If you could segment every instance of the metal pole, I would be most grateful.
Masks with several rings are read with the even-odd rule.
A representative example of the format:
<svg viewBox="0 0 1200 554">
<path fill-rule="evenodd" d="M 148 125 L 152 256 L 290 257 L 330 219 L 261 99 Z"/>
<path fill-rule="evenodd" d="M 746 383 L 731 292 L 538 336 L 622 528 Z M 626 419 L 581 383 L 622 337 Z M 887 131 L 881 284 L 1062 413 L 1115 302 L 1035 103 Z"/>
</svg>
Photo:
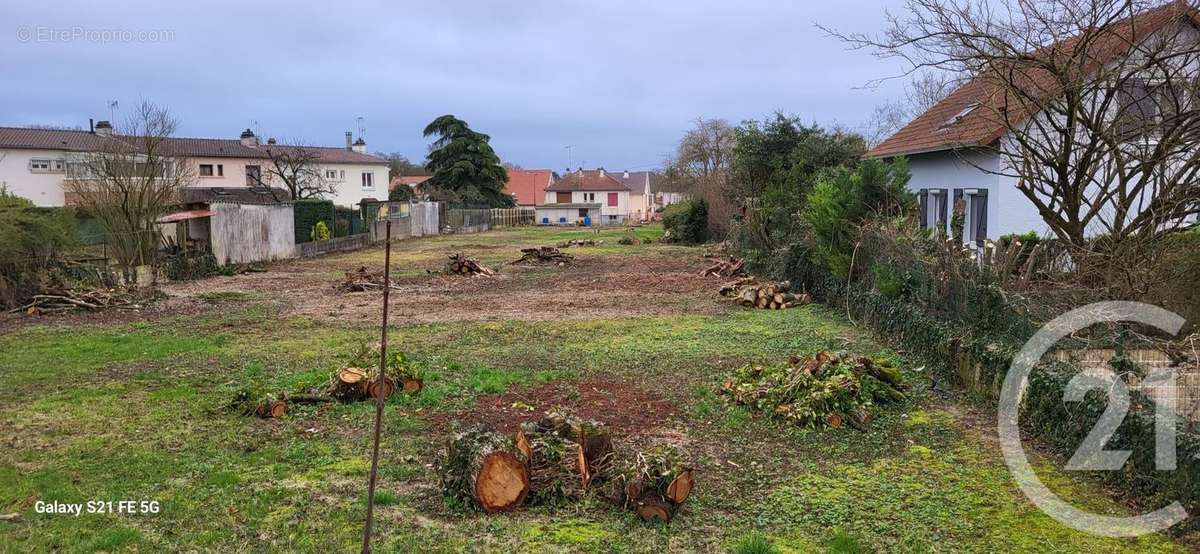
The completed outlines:
<svg viewBox="0 0 1200 554">
<path fill-rule="evenodd" d="M 370 546 L 372 534 L 373 514 L 373 501 L 377 478 L 381 434 L 385 400 L 383 393 L 386 388 L 386 368 L 388 309 L 390 285 L 390 272 L 391 220 L 386 221 L 385 240 L 385 262 L 381 338 L 378 384 L 375 397 L 376 410 L 375 415 L 371 468 L 369 477 L 368 500 L 368 507 L 364 532 L 362 554 L 368 554 L 371 550 Z"/>
</svg>

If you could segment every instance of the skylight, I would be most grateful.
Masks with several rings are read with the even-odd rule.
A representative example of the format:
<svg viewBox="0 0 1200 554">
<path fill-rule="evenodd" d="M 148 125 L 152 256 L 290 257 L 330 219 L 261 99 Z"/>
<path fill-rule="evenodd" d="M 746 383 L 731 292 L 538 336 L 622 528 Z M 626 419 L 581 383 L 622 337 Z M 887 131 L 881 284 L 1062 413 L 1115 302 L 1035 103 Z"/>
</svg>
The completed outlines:
<svg viewBox="0 0 1200 554">
<path fill-rule="evenodd" d="M 965 107 L 953 117 L 942 125 L 939 129 L 945 129 L 959 122 L 968 115 L 978 108 L 980 104 L 976 102 L 972 102 Z"/>
</svg>

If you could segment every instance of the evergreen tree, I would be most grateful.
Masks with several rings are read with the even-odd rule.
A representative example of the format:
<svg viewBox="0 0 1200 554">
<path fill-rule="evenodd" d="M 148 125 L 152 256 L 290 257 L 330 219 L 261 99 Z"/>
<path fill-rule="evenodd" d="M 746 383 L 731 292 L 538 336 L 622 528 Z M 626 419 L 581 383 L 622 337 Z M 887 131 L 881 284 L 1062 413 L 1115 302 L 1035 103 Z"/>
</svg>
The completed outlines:
<svg viewBox="0 0 1200 554">
<path fill-rule="evenodd" d="M 451 115 L 444 115 L 431 122 L 424 130 L 424 137 L 437 136 L 427 157 L 425 167 L 432 175 L 422 186 L 434 199 L 465 204 L 485 205 L 499 208 L 510 207 L 515 204 L 514 199 L 503 191 L 507 178 L 507 172 L 489 144 L 490 136 L 472 130 L 465 122 Z"/>
</svg>

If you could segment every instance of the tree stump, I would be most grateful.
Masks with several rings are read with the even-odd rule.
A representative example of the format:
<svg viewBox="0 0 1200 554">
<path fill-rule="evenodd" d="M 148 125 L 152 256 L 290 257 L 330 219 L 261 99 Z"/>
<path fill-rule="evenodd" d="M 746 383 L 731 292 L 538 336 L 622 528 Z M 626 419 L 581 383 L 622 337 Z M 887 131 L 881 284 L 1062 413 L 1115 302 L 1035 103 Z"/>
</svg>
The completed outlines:
<svg viewBox="0 0 1200 554">
<path fill-rule="evenodd" d="M 445 458 L 439 463 L 438 471 L 441 478 L 443 490 L 447 495 L 460 499 L 488 513 L 512 510 L 522 505 L 530 491 L 530 474 L 513 439 L 482 429 L 474 429 L 456 434 L 448 445 Z"/>
</svg>

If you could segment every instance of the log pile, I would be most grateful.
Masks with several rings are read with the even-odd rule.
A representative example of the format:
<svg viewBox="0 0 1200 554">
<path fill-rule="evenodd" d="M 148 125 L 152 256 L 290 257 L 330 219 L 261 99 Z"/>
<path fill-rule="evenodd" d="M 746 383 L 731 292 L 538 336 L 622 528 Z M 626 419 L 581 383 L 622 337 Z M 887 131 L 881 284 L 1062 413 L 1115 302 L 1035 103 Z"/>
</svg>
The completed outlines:
<svg viewBox="0 0 1200 554">
<path fill-rule="evenodd" d="M 742 306 L 776 310 L 800 306 L 811 303 L 811 296 L 804 292 L 796 293 L 792 291 L 790 282 L 786 281 L 775 283 L 759 283 L 749 277 L 720 286 L 718 293 L 722 296 L 731 299 Z"/>
<path fill-rule="evenodd" d="M 560 266 L 568 265 L 572 263 L 574 258 L 571 255 L 562 253 L 559 249 L 547 246 L 521 249 L 523 256 L 512 263 L 516 264 L 538 265 L 549 264 Z"/>
<path fill-rule="evenodd" d="M 863 432 L 868 428 L 877 405 L 905 401 L 909 388 L 898 369 L 888 361 L 840 353 L 819 352 L 808 357 L 792 356 L 786 364 L 768 366 L 751 364 L 741 367 L 719 389 L 732 402 L 746 406 L 753 412 L 791 421 L 806 427 L 840 427 L 846 424 Z"/>
<path fill-rule="evenodd" d="M 481 264 L 476 260 L 468 257 L 461 253 L 455 253 L 448 256 L 448 260 L 445 268 L 445 272 L 450 274 L 469 275 L 479 275 L 490 276 L 496 274 L 496 271 Z"/>
<path fill-rule="evenodd" d="M 525 422 L 511 439 L 479 427 L 454 434 L 437 466 L 444 494 L 485 512 L 513 510 L 527 501 L 534 504 L 570 501 L 592 494 L 634 512 L 644 521 L 670 522 L 695 486 L 694 472 L 685 462 L 686 454 L 677 447 L 662 444 L 624 459 L 615 448 L 608 432 L 602 424 L 551 411 L 539 420 Z"/>
<path fill-rule="evenodd" d="M 389 357 L 387 376 L 381 379 L 377 368 L 366 368 L 350 366 L 333 371 L 324 387 L 299 393 L 263 393 L 244 389 L 236 393 L 229 406 L 244 415 L 253 415 L 266 419 L 283 417 L 291 404 L 346 403 L 372 400 L 381 395 L 385 400 L 400 390 L 407 394 L 418 394 L 423 388 L 425 373 L 418 365 L 408 360 L 402 352 L 395 352 Z M 362 365 L 370 356 L 370 350 L 363 350 L 354 359 L 355 363 Z M 378 351 L 373 353 L 377 360 Z"/>
<path fill-rule="evenodd" d="M 343 281 L 337 285 L 337 289 L 341 292 L 347 293 L 352 292 L 363 292 L 381 289 L 385 286 L 384 279 L 384 275 L 382 271 L 372 271 L 364 266 L 360 266 L 357 270 L 345 272 L 345 276 Z M 394 282 L 391 285 L 393 289 L 397 288 Z"/>
<path fill-rule="evenodd" d="M 694 472 L 684 461 L 686 456 L 678 447 L 662 444 L 642 453 L 638 453 L 633 460 L 618 464 L 600 487 L 602 497 L 635 512 L 643 522 L 657 521 L 670 522 L 691 493 L 695 484 Z"/>
<path fill-rule="evenodd" d="M 556 245 L 559 249 L 572 247 L 595 246 L 604 244 L 604 240 L 585 239 L 587 240 L 573 239 L 561 242 Z"/>
<path fill-rule="evenodd" d="M 712 265 L 706 268 L 700 272 L 700 276 L 705 277 L 711 276 L 725 278 L 746 277 L 744 268 L 745 264 L 744 258 L 738 258 L 731 256 L 727 260 L 719 259 Z"/>
<path fill-rule="evenodd" d="M 143 298 L 134 290 L 121 288 L 95 289 L 76 289 L 52 288 L 43 290 L 41 294 L 34 295 L 29 303 L 9 310 L 10 313 L 23 312 L 32 315 L 73 311 L 79 310 L 96 311 L 108 308 L 127 309 L 140 309 Z"/>
<path fill-rule="evenodd" d="M 488 513 L 513 510 L 523 505 L 531 489 L 530 473 L 514 438 L 480 428 L 476 428 L 456 433 L 449 441 L 445 456 L 439 463 L 437 468 L 443 492 L 449 497 Z"/>
</svg>

